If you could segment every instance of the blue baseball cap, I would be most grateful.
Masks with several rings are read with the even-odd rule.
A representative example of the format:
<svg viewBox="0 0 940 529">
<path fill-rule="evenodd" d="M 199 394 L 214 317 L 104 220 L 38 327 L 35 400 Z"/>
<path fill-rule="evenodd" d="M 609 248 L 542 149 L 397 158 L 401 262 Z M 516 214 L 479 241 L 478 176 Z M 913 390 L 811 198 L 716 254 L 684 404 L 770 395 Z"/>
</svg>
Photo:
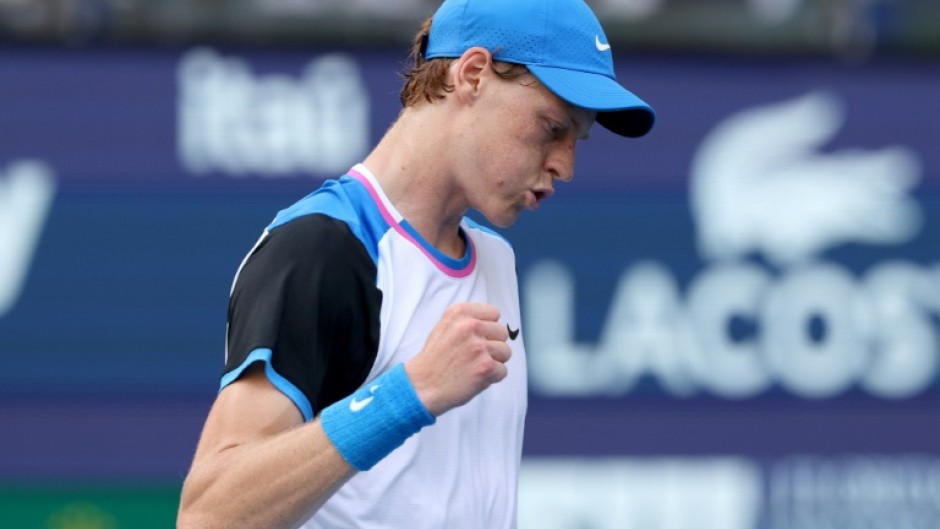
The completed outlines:
<svg viewBox="0 0 940 529">
<path fill-rule="evenodd" d="M 616 81 L 610 44 L 596 16 L 582 0 L 445 0 L 434 15 L 424 55 L 426 59 L 459 57 L 468 49 L 477 45 L 488 49 L 496 61 L 525 65 L 532 74 L 555 95 L 572 105 L 597 112 L 597 122 L 614 133 L 630 137 L 644 136 L 652 127 L 656 117 L 653 108 Z"/>
</svg>

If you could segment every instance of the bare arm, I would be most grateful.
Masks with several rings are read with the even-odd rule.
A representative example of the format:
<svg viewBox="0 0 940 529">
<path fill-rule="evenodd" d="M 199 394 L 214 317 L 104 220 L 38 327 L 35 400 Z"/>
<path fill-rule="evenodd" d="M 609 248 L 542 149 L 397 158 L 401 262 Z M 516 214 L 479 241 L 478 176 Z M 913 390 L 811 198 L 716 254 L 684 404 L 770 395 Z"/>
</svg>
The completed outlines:
<svg viewBox="0 0 940 529">
<path fill-rule="evenodd" d="M 206 422 L 190 473 L 183 487 L 178 523 L 178 529 L 291 529 L 301 526 L 344 483 L 356 472 L 337 450 L 325 433 L 318 419 L 306 424 L 293 402 L 268 381 L 260 364 L 256 364 L 219 394 Z M 434 417 L 461 405 L 506 376 L 505 362 L 509 360 L 508 330 L 498 322 L 499 310 L 489 305 L 467 303 L 451 306 L 433 330 L 423 350 L 406 364 L 405 369 L 419 399 Z"/>
<path fill-rule="evenodd" d="M 295 528 L 303 524 L 327 498 L 355 473 L 326 436 L 317 419 L 306 424 L 293 402 L 273 386 L 265 376 L 261 364 L 256 364 L 220 393 L 207 419 L 191 470 L 183 488 L 177 525 L 179 529 Z"/>
</svg>

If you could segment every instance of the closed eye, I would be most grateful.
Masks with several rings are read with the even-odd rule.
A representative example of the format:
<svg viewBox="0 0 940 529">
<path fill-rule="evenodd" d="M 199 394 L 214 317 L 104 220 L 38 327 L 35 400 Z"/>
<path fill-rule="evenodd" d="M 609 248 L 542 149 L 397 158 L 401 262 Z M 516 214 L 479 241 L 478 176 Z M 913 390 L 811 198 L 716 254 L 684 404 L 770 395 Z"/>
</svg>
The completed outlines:
<svg viewBox="0 0 940 529">
<path fill-rule="evenodd" d="M 568 128 L 559 124 L 551 123 L 548 128 L 548 133 L 551 139 L 556 140 L 562 139 L 568 135 Z"/>
</svg>

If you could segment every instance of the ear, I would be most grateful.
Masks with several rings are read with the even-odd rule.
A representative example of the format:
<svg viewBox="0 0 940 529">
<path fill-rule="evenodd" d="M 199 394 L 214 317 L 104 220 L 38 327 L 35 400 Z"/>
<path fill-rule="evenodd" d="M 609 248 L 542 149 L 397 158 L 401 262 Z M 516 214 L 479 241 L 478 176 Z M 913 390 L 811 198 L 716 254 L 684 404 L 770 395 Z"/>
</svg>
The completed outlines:
<svg viewBox="0 0 940 529">
<path fill-rule="evenodd" d="M 492 55 L 487 49 L 480 47 L 472 47 L 464 52 L 455 64 L 452 71 L 453 79 L 454 93 L 461 101 L 470 104 L 478 98 L 490 77 L 492 69 Z"/>
</svg>

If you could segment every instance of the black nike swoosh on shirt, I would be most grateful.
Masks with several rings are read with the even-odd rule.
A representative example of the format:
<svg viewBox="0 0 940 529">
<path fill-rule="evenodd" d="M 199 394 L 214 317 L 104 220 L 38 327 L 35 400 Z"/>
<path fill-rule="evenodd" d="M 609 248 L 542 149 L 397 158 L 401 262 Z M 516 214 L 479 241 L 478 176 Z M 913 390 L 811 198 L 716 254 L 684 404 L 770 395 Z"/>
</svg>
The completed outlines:
<svg viewBox="0 0 940 529">
<path fill-rule="evenodd" d="M 512 340 L 516 339 L 520 331 L 520 329 L 512 330 L 507 323 L 507 330 L 509 334 L 509 338 Z"/>
</svg>

